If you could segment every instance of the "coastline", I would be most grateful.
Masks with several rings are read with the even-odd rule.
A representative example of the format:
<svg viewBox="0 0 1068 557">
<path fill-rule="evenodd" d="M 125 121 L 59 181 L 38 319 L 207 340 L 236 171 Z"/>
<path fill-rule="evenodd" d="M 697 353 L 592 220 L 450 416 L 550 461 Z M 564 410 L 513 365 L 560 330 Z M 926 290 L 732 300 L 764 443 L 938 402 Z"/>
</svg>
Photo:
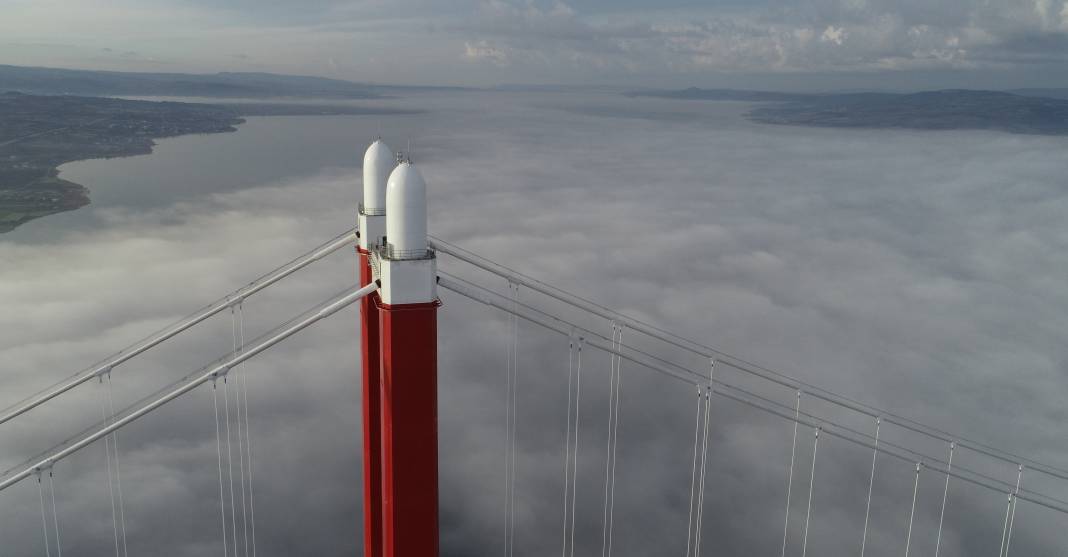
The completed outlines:
<svg viewBox="0 0 1068 557">
<path fill-rule="evenodd" d="M 236 126 L 246 122 L 236 111 L 221 106 L 165 102 L 132 101 L 107 98 L 61 96 L 41 96 L 7 93 L 0 95 L 0 233 L 8 232 L 32 220 L 82 207 L 90 203 L 89 190 L 83 185 L 59 178 L 59 166 L 81 160 L 127 157 L 152 153 L 157 139 L 202 133 L 236 132 Z"/>
</svg>

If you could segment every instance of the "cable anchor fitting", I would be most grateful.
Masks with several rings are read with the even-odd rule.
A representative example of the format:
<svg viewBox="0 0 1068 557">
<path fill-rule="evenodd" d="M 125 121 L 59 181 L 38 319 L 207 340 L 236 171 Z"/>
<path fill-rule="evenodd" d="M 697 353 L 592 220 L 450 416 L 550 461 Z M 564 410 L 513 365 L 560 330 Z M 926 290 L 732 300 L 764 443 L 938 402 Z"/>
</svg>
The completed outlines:
<svg viewBox="0 0 1068 557">
<path fill-rule="evenodd" d="M 223 367 L 223 369 L 214 372 L 212 375 L 213 380 L 217 380 L 221 378 L 225 383 L 227 377 L 233 366 L 228 365 Z"/>
<path fill-rule="evenodd" d="M 33 472 L 39 481 L 41 477 L 44 472 L 48 472 L 51 477 L 52 473 L 52 470 L 54 466 L 55 462 L 51 460 L 49 460 L 35 467 Z"/>
<path fill-rule="evenodd" d="M 105 366 L 95 371 L 93 375 L 97 378 L 100 383 L 103 383 L 104 377 L 107 376 L 110 380 L 110 376 L 114 366 L 108 365 L 110 366 Z"/>
<path fill-rule="evenodd" d="M 233 312 L 237 308 L 243 305 L 247 295 L 243 294 L 239 294 L 235 296 L 228 296 L 226 300 L 226 306 Z"/>
</svg>

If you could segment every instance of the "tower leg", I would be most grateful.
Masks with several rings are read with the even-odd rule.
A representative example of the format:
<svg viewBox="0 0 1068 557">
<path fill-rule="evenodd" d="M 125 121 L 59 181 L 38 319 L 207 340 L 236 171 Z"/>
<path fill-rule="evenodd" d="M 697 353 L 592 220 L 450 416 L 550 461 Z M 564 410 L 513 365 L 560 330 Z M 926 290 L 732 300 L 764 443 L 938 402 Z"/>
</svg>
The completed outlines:
<svg viewBox="0 0 1068 557">
<path fill-rule="evenodd" d="M 377 294 L 373 294 L 362 299 L 360 303 L 362 347 L 362 385 L 363 447 L 363 494 L 364 557 L 382 557 L 382 520 L 383 516 L 381 467 L 382 461 L 381 426 L 381 382 L 379 324 L 379 316 L 376 302 Z M 357 248 L 359 255 L 359 271 L 360 285 L 365 286 L 373 281 L 368 251 Z"/>
<path fill-rule="evenodd" d="M 384 557 L 437 557 L 439 553 L 438 522 L 437 353 L 436 313 L 439 302 L 390 306 L 379 302 L 381 345 L 382 387 L 383 499 L 384 507 L 383 530 Z"/>
</svg>

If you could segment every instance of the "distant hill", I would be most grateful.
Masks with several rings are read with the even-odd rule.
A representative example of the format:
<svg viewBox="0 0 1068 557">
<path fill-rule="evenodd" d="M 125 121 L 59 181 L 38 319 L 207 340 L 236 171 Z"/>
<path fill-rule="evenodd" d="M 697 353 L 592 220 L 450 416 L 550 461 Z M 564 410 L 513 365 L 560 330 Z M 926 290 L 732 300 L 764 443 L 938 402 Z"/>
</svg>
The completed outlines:
<svg viewBox="0 0 1068 557">
<path fill-rule="evenodd" d="M 680 90 L 641 90 L 628 92 L 623 94 L 632 97 L 648 97 L 689 100 L 716 100 L 762 102 L 784 102 L 802 100 L 814 96 L 797 93 L 776 92 L 752 90 L 724 89 L 705 89 L 694 87 Z"/>
<path fill-rule="evenodd" d="M 1068 135 L 1068 89 L 1033 89 L 1010 92 L 978 90 L 946 90 L 911 93 L 879 93 L 873 92 L 810 94 L 720 89 L 689 88 L 684 90 L 633 92 L 628 95 L 691 100 L 728 100 L 772 103 L 752 110 L 746 115 L 752 121 L 770 124 L 849 128 L 895 128 L 933 130 L 971 129 L 1000 131 L 1025 134 Z"/>
<path fill-rule="evenodd" d="M 1031 88 L 1029 89 L 1016 89 L 1007 92 L 1027 96 L 1053 98 L 1064 99 L 1068 99 L 1068 88 Z"/>
<path fill-rule="evenodd" d="M 14 91 L 36 94 L 58 94 L 92 96 L 179 96 L 233 98 L 270 98 L 293 97 L 339 99 L 362 99 L 379 98 L 383 96 L 374 86 L 339 80 L 315 77 L 254 73 L 185 74 L 177 73 L 140 73 L 76 70 L 0 65 L 0 91 Z"/>
<path fill-rule="evenodd" d="M 992 130 L 1023 134 L 1068 135 L 1068 99 L 1023 96 L 1005 92 L 965 90 L 946 90 L 907 94 L 881 94 L 877 93 L 818 96 L 799 101 L 754 109 L 747 115 L 751 120 L 762 123 L 830 127 L 861 128 L 897 128 L 931 130 L 954 130 L 959 129 Z"/>
</svg>

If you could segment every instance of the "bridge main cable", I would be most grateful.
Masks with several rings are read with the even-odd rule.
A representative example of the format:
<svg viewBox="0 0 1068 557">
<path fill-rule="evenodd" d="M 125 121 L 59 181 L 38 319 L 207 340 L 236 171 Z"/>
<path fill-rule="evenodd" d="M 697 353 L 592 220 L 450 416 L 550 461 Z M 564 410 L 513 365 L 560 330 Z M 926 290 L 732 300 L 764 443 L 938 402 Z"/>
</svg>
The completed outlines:
<svg viewBox="0 0 1068 557">
<path fill-rule="evenodd" d="M 628 359 L 652 370 L 682 381 L 689 377 L 699 382 L 711 380 L 715 387 L 723 387 L 715 393 L 730 398 L 734 396 L 721 389 L 728 389 L 743 396 L 749 400 L 734 399 L 790 420 L 801 415 L 810 421 L 803 422 L 814 427 L 819 424 L 835 427 L 839 432 L 865 441 L 864 447 L 872 449 L 880 445 L 901 451 L 893 455 L 913 465 L 918 459 L 927 463 L 947 466 L 947 462 L 933 455 L 927 454 L 875 437 L 873 446 L 870 442 L 872 436 L 824 417 L 800 410 L 792 406 L 788 407 L 781 403 L 723 381 L 706 378 L 698 372 L 632 346 L 622 345 L 635 355 L 648 359 L 643 362 L 628 356 Z M 584 337 L 591 340 L 591 345 L 617 355 L 619 350 L 611 339 L 593 330 L 562 319 L 524 303 L 504 307 L 481 295 L 504 299 L 500 293 L 445 272 L 440 271 L 439 285 L 447 289 L 458 287 L 466 289 L 463 295 L 511 313 L 520 308 L 530 314 L 518 313 L 523 318 L 563 334 L 558 327 L 569 328 L 574 331 L 581 331 Z M 1000 492 L 1013 489 L 1013 484 L 973 470 L 961 468 L 961 472 L 983 481 L 985 486 Z M 1068 502 L 1029 490 L 1032 495 L 1046 498 L 1064 509 L 1068 509 Z M 597 338 L 604 343 L 612 343 L 610 348 L 604 348 L 610 344 L 597 344 Z M 882 421 L 876 417 L 877 423 Z"/>
<path fill-rule="evenodd" d="M 218 314 L 341 248 L 352 245 L 356 238 L 356 228 L 346 231 L 325 243 L 273 270 L 223 298 L 174 323 L 98 363 L 59 382 L 41 392 L 15 404 L 0 413 L 0 425 L 5 423 L 99 376 L 208 319 Z"/>
<path fill-rule="evenodd" d="M 877 447 L 868 441 L 869 435 L 859 434 L 854 430 L 831 420 L 801 412 L 799 418 L 795 418 L 794 408 L 789 408 L 729 383 L 716 379 L 710 381 L 714 386 L 713 393 L 790 421 L 795 421 L 813 428 L 821 428 L 822 432 L 873 451 Z M 518 316 L 551 331 L 566 336 L 578 326 L 554 316 L 537 316 L 514 309 L 471 287 L 439 272 L 438 285 L 472 300 Z M 624 344 L 617 350 L 607 339 L 590 336 L 585 339 L 588 345 L 666 376 L 691 384 L 701 376 L 693 371 L 667 362 Z M 932 458 L 925 465 L 929 469 L 995 492 L 1004 493 L 1004 488 L 996 484 L 1004 484 L 980 473 L 956 467 L 951 470 L 934 464 L 944 464 L 940 459 Z M 1068 515 L 1068 503 L 1037 492 L 1026 492 L 1022 490 L 1016 498 Z M 910 464 L 915 464 L 914 455 L 926 456 L 911 450 L 879 440 L 879 452 Z M 622 349 L 628 349 L 643 358 L 624 353 Z"/>
<path fill-rule="evenodd" d="M 929 426 L 802 381 L 785 374 L 664 330 L 538 280 L 436 237 L 430 235 L 432 248 L 478 268 L 602 318 L 622 322 L 628 327 L 648 336 L 705 358 L 714 358 L 718 361 L 740 371 L 793 390 L 800 390 L 813 397 L 829 403 L 940 441 L 946 442 L 1012 465 L 1024 464 L 1033 470 L 1058 479 L 1068 481 L 1068 470 L 1043 463 Z"/>
<path fill-rule="evenodd" d="M 48 469 L 59 461 L 175 399 L 191 391 L 200 385 L 226 373 L 232 368 L 253 357 L 311 325 L 337 312 L 377 290 L 380 286 L 376 281 L 366 286 L 341 294 L 300 317 L 266 335 L 239 353 L 224 359 L 215 365 L 211 365 L 179 382 L 176 386 L 148 402 L 127 412 L 121 417 L 70 442 L 62 444 L 46 452 L 46 456 L 36 457 L 22 469 L 0 480 L 1 491 L 42 470 Z"/>
</svg>

